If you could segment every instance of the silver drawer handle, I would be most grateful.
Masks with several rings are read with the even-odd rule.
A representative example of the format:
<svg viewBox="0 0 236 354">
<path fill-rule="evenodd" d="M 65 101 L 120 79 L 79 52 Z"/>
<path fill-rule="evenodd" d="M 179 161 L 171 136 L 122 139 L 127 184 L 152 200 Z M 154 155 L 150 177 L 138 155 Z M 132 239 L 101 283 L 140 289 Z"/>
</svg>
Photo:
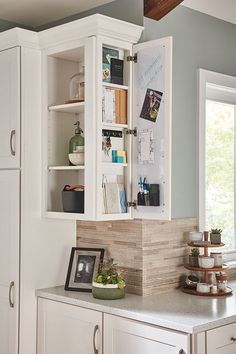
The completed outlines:
<svg viewBox="0 0 236 354">
<path fill-rule="evenodd" d="M 9 304 L 11 308 L 14 308 L 14 302 L 12 300 L 12 291 L 14 287 L 14 282 L 13 280 L 10 284 L 9 289 Z"/>
<path fill-rule="evenodd" d="M 94 328 L 93 339 L 93 346 L 94 354 L 98 354 L 99 352 L 97 348 L 96 347 L 95 338 L 96 340 L 96 335 L 98 331 L 99 327 L 97 324 Z"/>
<path fill-rule="evenodd" d="M 233 342 L 236 342 L 236 337 L 232 337 L 229 339 Z"/>
<path fill-rule="evenodd" d="M 16 132 L 15 130 L 12 130 L 10 136 L 10 148 L 12 156 L 15 156 L 16 153 L 14 149 L 13 148 L 13 137 L 15 136 Z"/>
</svg>

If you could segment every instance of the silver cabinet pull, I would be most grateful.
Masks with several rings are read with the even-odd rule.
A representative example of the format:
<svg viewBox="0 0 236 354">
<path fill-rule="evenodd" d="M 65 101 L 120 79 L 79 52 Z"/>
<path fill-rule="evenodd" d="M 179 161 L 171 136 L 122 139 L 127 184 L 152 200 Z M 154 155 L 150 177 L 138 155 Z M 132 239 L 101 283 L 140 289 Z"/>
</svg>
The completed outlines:
<svg viewBox="0 0 236 354">
<path fill-rule="evenodd" d="M 10 284 L 9 289 L 9 304 L 11 308 L 14 308 L 14 302 L 12 300 L 12 291 L 14 287 L 14 282 L 13 280 Z"/>
<path fill-rule="evenodd" d="M 96 334 L 99 328 L 99 327 L 97 324 L 94 328 L 93 339 L 93 346 L 94 354 L 98 354 L 99 352 L 97 348 L 96 347 L 96 343 L 95 342 L 96 338 Z"/>
<path fill-rule="evenodd" d="M 12 130 L 10 136 L 10 145 L 11 155 L 14 156 L 15 156 L 16 153 L 13 147 L 13 137 L 15 136 L 16 132 L 15 130 Z"/>
</svg>

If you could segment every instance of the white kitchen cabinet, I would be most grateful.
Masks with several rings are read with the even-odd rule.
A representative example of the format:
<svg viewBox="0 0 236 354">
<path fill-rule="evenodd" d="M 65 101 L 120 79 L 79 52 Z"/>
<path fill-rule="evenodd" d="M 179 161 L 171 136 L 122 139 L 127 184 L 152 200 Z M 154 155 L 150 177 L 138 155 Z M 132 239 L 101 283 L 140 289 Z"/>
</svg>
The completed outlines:
<svg viewBox="0 0 236 354">
<path fill-rule="evenodd" d="M 0 168 L 20 168 L 20 47 L 16 47 L 1 51 L 0 52 L 0 109 Z"/>
<path fill-rule="evenodd" d="M 154 354 L 158 353 L 165 354 L 190 354 L 190 337 L 189 335 L 163 329 L 131 320 L 111 315 L 104 314 L 104 354 Z"/>
<path fill-rule="evenodd" d="M 102 354 L 102 313 L 95 311 L 53 301 L 39 298 L 38 303 L 38 335 L 37 354 Z"/>
<path fill-rule="evenodd" d="M 0 198 L 1 202 L 0 215 L 0 240 L 1 244 L 0 251 L 0 330 L 0 354 L 18 354 L 18 322 L 19 300 L 19 217 L 19 190 L 20 182 L 19 171 L 9 170 L 10 171 L 5 170 L 0 172 Z"/>
<path fill-rule="evenodd" d="M 217 328 L 206 332 L 206 334 L 207 354 L 235 354 L 236 352 L 236 323 L 235 323 L 228 325 Z"/>
<path fill-rule="evenodd" d="M 171 138 L 172 68 L 172 38 L 169 37 L 136 45 L 144 28 L 98 14 L 38 34 L 42 44 L 43 98 L 43 213 L 46 217 L 77 220 L 120 220 L 137 218 L 148 219 L 162 219 L 167 220 L 171 218 Z M 105 106 L 103 99 L 105 89 L 121 89 L 127 93 L 127 124 L 104 122 L 103 118 Z M 104 56 L 103 52 L 104 48 L 111 48 L 119 53 L 119 58 L 123 60 L 124 72 L 122 85 L 104 82 L 102 74 Z M 85 160 L 83 166 L 70 166 L 68 156 L 69 140 L 74 134 L 74 123 L 79 120 L 85 136 Z M 62 191 L 65 185 L 77 185 L 82 184 L 85 188 L 83 213 L 63 212 Z M 105 184 L 117 182 L 125 188 L 127 208 L 109 210 L 104 204 Z M 156 206 L 138 206 L 139 179 L 146 177 L 148 183 L 159 185 L 160 202 L 156 202 Z M 127 163 L 115 163 L 108 159 L 102 148 L 106 139 L 104 134 L 120 134 L 119 150 L 126 150 Z M 81 70 L 82 66 L 85 71 L 85 98 L 83 102 L 65 103 L 69 97 L 70 78 Z M 151 101 L 150 91 L 160 95 L 160 104 L 156 119 L 148 119 L 143 112 Z M 118 195 L 118 190 L 112 191 Z"/>
</svg>

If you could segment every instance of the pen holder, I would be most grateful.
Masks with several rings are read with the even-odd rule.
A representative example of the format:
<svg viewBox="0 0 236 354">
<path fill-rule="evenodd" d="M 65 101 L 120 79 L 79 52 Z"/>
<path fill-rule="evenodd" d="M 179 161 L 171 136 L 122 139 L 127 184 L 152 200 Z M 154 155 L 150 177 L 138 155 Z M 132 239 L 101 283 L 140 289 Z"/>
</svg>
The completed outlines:
<svg viewBox="0 0 236 354">
<path fill-rule="evenodd" d="M 149 198 L 150 206 L 160 206 L 160 193 L 159 184 L 150 184 L 149 187 Z"/>
</svg>

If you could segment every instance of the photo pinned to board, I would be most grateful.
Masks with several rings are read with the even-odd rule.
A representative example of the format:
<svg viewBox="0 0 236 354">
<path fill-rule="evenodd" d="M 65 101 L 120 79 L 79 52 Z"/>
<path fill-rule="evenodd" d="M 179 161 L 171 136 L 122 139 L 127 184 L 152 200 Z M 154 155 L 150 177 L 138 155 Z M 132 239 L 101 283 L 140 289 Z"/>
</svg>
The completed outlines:
<svg viewBox="0 0 236 354">
<path fill-rule="evenodd" d="M 148 88 L 146 92 L 145 98 L 144 101 L 141 112 L 140 117 L 141 118 L 151 121 L 155 123 L 158 117 L 159 110 L 163 94 L 162 92 Z"/>
</svg>

